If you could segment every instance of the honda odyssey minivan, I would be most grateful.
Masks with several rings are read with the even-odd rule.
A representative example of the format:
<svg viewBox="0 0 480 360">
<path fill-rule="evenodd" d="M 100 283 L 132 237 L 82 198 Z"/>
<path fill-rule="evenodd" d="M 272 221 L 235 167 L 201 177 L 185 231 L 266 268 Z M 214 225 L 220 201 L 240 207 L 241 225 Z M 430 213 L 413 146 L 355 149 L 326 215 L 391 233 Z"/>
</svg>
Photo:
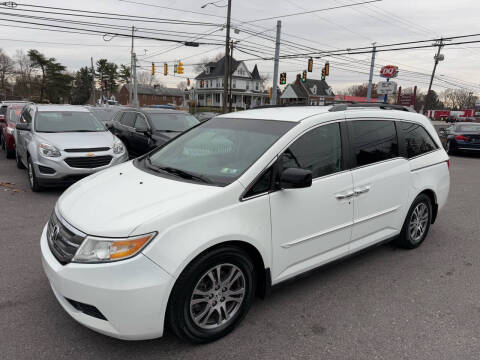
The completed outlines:
<svg viewBox="0 0 480 360">
<path fill-rule="evenodd" d="M 447 199 L 449 188 L 449 159 L 433 127 L 427 118 L 404 108 L 381 104 L 369 105 L 347 105 L 299 107 L 277 107 L 238 112 L 219 116 L 196 126 L 144 156 L 93 175 L 72 185 L 59 199 L 40 238 L 43 266 L 55 295 L 66 312 L 83 325 L 104 334 L 123 339 L 147 339 L 161 337 L 167 325 L 181 338 L 198 343 L 212 341 L 229 333 L 246 315 L 255 295 L 264 296 L 270 287 L 305 272 L 373 245 L 391 240 L 403 248 L 412 249 L 421 245 Z"/>
</svg>

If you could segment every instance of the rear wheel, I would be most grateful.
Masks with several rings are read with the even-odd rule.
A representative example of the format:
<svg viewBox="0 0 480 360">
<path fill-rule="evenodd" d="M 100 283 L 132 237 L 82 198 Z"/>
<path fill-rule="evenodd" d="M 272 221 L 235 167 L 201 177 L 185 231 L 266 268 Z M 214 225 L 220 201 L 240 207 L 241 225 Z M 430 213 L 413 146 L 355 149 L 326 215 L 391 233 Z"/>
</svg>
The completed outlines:
<svg viewBox="0 0 480 360">
<path fill-rule="evenodd" d="M 446 144 L 446 151 L 449 155 L 453 155 L 457 152 L 455 144 L 450 140 L 448 140 Z"/>
<path fill-rule="evenodd" d="M 22 162 L 21 158 L 17 151 L 18 150 L 15 150 L 15 154 L 16 164 L 17 168 L 22 169 L 26 168 L 25 167 Z"/>
<path fill-rule="evenodd" d="M 413 249 L 421 245 L 421 244 L 425 239 L 428 233 L 430 227 L 432 216 L 432 206 L 430 198 L 425 194 L 420 194 L 413 203 L 408 213 L 399 236 L 396 240 L 398 246 L 408 249 Z"/>
<path fill-rule="evenodd" d="M 240 322 L 246 314 L 253 300 L 256 286 L 254 266 L 248 254 L 236 247 L 225 247 L 216 249 L 201 255 L 196 259 L 185 269 L 177 280 L 170 297 L 167 313 L 168 321 L 171 328 L 180 338 L 197 343 L 205 343 L 221 338 L 233 330 Z"/>
<path fill-rule="evenodd" d="M 2 150 L 6 150 L 5 142 L 4 141 L 3 135 L 4 134 L 0 133 L 0 146 Z"/>
</svg>

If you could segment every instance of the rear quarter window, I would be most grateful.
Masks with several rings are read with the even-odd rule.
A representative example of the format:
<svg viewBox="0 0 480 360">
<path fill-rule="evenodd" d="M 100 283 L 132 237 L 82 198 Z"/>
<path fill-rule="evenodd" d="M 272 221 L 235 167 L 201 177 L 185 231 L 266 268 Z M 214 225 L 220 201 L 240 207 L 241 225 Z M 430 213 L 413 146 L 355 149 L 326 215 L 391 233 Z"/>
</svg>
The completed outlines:
<svg viewBox="0 0 480 360">
<path fill-rule="evenodd" d="M 430 135 L 425 129 L 424 127 L 419 124 L 402 121 L 398 121 L 397 125 L 400 147 L 400 151 L 401 155 L 409 159 L 438 149 L 438 147 Z"/>
</svg>

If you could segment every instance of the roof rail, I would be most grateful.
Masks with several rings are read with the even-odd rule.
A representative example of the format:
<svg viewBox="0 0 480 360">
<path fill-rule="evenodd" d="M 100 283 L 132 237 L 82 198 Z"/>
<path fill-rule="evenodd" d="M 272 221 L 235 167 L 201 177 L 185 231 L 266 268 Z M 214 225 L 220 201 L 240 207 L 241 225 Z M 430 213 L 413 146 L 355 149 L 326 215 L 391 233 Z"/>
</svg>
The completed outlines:
<svg viewBox="0 0 480 360">
<path fill-rule="evenodd" d="M 274 104 L 269 105 L 267 104 L 268 105 L 263 105 L 252 108 L 253 109 L 262 109 L 269 108 L 288 107 L 299 107 L 312 106 L 316 106 L 318 105 L 302 104 L 280 104 L 272 105 Z"/>
<path fill-rule="evenodd" d="M 397 110 L 411 112 L 417 112 L 411 108 L 406 106 L 390 104 L 382 103 L 377 103 L 369 102 L 371 103 L 364 102 L 366 103 L 356 102 L 350 102 L 348 103 L 336 104 L 332 106 L 329 110 L 331 112 L 348 110 L 350 108 L 377 108 L 385 110 Z"/>
</svg>

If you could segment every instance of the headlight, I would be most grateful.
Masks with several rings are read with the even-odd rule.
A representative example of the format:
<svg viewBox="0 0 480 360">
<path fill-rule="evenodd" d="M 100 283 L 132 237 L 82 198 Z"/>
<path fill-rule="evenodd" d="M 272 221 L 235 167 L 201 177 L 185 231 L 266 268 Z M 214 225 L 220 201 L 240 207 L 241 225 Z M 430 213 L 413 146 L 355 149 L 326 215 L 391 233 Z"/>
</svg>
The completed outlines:
<svg viewBox="0 0 480 360">
<path fill-rule="evenodd" d="M 60 157 L 61 155 L 60 150 L 58 149 L 54 146 L 47 143 L 40 143 L 39 146 L 39 150 L 40 154 L 46 157 Z"/>
<path fill-rule="evenodd" d="M 124 152 L 125 151 L 123 143 L 119 140 L 115 142 L 113 146 L 113 150 L 114 154 L 120 154 Z"/>
<path fill-rule="evenodd" d="M 8 134 L 12 135 L 14 133 L 15 129 L 13 128 L 7 127 L 6 130 Z"/>
<path fill-rule="evenodd" d="M 97 263 L 117 261 L 129 258 L 137 254 L 155 237 L 156 233 L 153 233 L 121 239 L 115 239 L 91 237 L 87 237 L 77 251 L 72 261 L 84 263 Z"/>
</svg>

